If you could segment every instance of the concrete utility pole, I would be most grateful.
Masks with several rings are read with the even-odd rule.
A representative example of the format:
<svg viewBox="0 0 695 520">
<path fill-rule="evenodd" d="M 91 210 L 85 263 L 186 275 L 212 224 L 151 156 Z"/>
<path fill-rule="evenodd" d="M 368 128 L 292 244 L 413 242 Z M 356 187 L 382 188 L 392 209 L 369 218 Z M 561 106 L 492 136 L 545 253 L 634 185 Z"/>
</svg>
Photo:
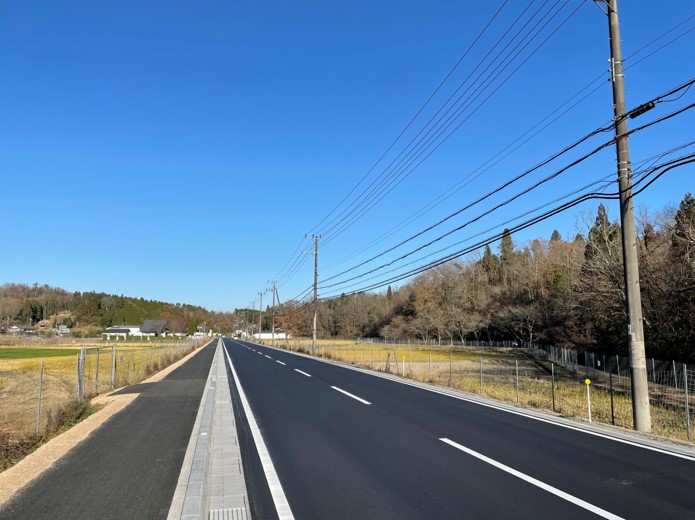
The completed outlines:
<svg viewBox="0 0 695 520">
<path fill-rule="evenodd" d="M 636 234 L 632 194 L 631 165 L 629 151 L 626 107 L 624 91 L 624 81 L 617 0 L 605 0 L 608 10 L 610 48 L 611 52 L 611 77 L 613 94 L 618 176 L 620 195 L 620 208 L 626 303 L 629 323 L 628 328 L 629 352 L 631 373 L 634 429 L 645 433 L 651 431 L 651 424 L 643 327 Z"/>
<path fill-rule="evenodd" d="M 272 290 L 273 301 L 272 306 L 272 346 L 274 347 L 276 346 L 275 333 L 275 316 L 276 294 L 276 285 L 273 281 Z"/>
<path fill-rule="evenodd" d="M 262 318 L 263 312 L 262 308 L 263 292 L 259 292 L 260 299 L 259 308 L 259 342 L 262 342 Z"/>
<path fill-rule="evenodd" d="M 315 242 L 314 255 L 314 278 L 313 301 L 313 314 L 312 337 L 312 355 L 315 355 L 316 350 L 317 328 L 317 319 L 318 297 L 318 243 L 321 238 L 321 235 L 311 235 Z"/>
<path fill-rule="evenodd" d="M 251 337 L 246 339 L 251 340 L 253 339 L 253 335 L 255 318 L 255 301 L 256 300 L 252 301 L 252 313 L 250 321 L 249 319 L 250 326 L 251 332 L 250 330 Z"/>
</svg>

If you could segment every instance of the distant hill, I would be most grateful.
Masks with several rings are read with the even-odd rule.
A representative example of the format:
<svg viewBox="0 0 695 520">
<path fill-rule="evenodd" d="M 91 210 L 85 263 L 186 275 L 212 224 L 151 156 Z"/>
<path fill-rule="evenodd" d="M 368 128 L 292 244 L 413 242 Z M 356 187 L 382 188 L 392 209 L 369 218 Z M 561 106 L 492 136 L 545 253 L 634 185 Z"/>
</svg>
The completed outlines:
<svg viewBox="0 0 695 520">
<path fill-rule="evenodd" d="M 207 328 L 215 330 L 231 331 L 237 318 L 233 313 L 219 313 L 209 311 L 201 307 L 187 304 L 172 303 L 94 292 L 69 292 L 61 288 L 57 288 L 46 285 L 6 284 L 0 286 L 0 328 L 4 329 L 14 324 L 35 327 L 39 330 L 47 330 L 60 323 L 73 327 L 76 332 L 91 335 L 108 326 L 126 324 L 140 324 L 147 319 L 167 319 L 169 329 L 173 332 L 193 333 L 198 325 L 205 324 Z"/>
</svg>

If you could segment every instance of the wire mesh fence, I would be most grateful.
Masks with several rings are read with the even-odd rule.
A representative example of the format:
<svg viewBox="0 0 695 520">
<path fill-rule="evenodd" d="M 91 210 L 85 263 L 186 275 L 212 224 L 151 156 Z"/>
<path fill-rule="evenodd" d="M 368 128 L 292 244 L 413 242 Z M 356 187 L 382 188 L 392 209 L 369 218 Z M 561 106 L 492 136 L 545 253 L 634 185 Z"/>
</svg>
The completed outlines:
<svg viewBox="0 0 695 520">
<path fill-rule="evenodd" d="M 521 406 L 556 412 L 561 415 L 629 428 L 633 428 L 630 369 L 625 358 L 589 359 L 589 365 L 582 365 L 576 351 L 551 347 L 539 348 L 527 344 L 525 348 L 424 345 L 345 341 L 319 341 L 314 352 L 316 356 L 332 359 L 371 369 L 517 404 Z M 649 381 L 652 427 L 654 433 L 682 440 L 690 439 L 694 416 L 692 399 L 695 395 L 695 371 L 684 365 L 654 361 L 654 367 L 667 369 L 649 371 Z M 293 339 L 276 343 L 279 348 L 311 353 L 311 340 Z"/>
<path fill-rule="evenodd" d="M 33 434 L 38 436 L 47 430 L 63 408 L 73 401 L 87 398 L 120 387 L 140 382 L 193 351 L 198 345 L 198 340 L 188 340 L 174 343 L 154 342 L 150 344 L 132 345 L 84 346 L 80 347 L 31 349 L 13 352 L 11 358 L 0 359 L 0 431 L 14 439 Z"/>
</svg>

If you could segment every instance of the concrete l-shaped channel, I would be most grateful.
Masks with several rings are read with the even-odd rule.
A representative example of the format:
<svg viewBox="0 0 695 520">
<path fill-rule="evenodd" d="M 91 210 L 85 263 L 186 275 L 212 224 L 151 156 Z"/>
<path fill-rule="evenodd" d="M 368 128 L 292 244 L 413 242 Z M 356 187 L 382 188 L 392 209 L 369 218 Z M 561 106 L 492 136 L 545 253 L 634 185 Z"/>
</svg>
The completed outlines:
<svg viewBox="0 0 695 520">
<path fill-rule="evenodd" d="M 222 340 L 219 340 L 203 394 L 167 520 L 251 520 L 240 449 L 237 434 L 227 370 L 224 357 Z"/>
</svg>

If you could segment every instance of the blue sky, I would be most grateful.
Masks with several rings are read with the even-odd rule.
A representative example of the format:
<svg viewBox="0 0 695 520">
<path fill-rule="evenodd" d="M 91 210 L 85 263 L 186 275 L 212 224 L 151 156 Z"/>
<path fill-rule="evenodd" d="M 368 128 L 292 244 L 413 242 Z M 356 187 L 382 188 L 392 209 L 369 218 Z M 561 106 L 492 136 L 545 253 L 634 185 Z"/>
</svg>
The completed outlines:
<svg viewBox="0 0 695 520">
<path fill-rule="evenodd" d="M 319 255 L 321 280 L 338 275 L 455 211 L 610 120 L 612 105 L 608 72 L 607 18 L 592 1 L 548 2 L 538 16 L 558 14 L 535 41 L 539 43 L 577 7 L 576 13 L 473 114 L 474 101 L 461 128 L 368 212 L 341 232 L 327 224 L 389 165 L 465 78 L 483 77 L 475 67 L 528 3 L 509 2 L 414 122 L 341 207 L 340 203 L 367 173 L 442 81 L 503 2 L 408 1 L 356 2 L 119 1 L 0 1 L 0 165 L 1 175 L 0 232 L 4 245 L 0 261 L 0 283 L 45 283 L 72 291 L 96 291 L 200 305 L 216 311 L 248 306 L 276 278 L 282 300 L 300 295 L 312 284 L 313 268 L 305 233 L 323 232 Z M 624 1 L 620 4 L 628 106 L 633 107 L 695 77 L 695 2 L 673 0 L 665 10 L 646 0 Z M 614 149 L 607 149 L 538 189 L 408 258 L 414 267 L 490 235 L 506 221 L 614 171 Z M 336 283 L 392 260 L 394 269 L 407 262 L 394 259 L 463 224 L 610 138 L 605 133 L 556 162 L 374 262 L 332 280 Z M 598 77 L 593 93 L 542 132 L 415 221 L 400 225 L 569 99 Z M 632 164 L 695 138 L 693 110 L 637 134 L 631 139 Z M 637 205 L 656 211 L 680 201 L 686 191 L 695 191 L 692 165 L 668 173 L 635 198 Z M 565 238 L 574 236 L 581 213 L 596 211 L 594 200 L 513 235 L 518 245 L 558 229 Z M 630 125 L 642 124 L 693 102 L 694 88 L 677 101 L 662 104 Z M 320 291 L 323 297 L 354 289 L 389 277 L 384 267 L 372 275 Z M 499 82 L 533 50 L 515 43 L 505 53 L 519 60 L 489 79 Z M 527 10 L 526 18 L 545 4 L 538 0 Z M 617 219 L 616 203 L 608 201 L 609 213 Z"/>
</svg>

